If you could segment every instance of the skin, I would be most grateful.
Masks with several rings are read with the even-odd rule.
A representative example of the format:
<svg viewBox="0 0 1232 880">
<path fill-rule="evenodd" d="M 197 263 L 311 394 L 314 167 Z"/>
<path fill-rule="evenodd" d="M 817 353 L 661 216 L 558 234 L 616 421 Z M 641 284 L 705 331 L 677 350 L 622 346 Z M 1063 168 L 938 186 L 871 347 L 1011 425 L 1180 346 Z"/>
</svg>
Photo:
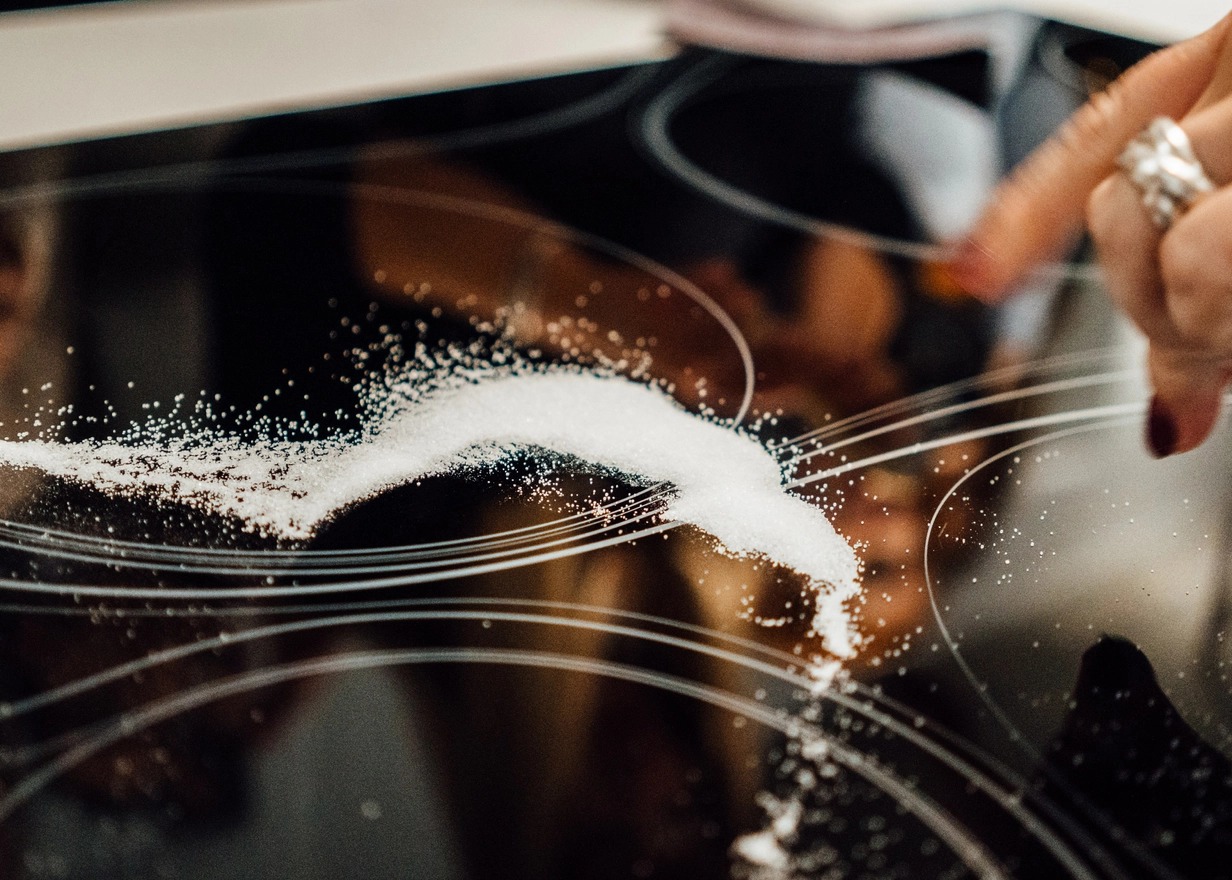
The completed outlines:
<svg viewBox="0 0 1232 880">
<path fill-rule="evenodd" d="M 1086 224 L 1095 243 L 1111 296 L 1149 339 L 1149 371 L 1155 392 L 1147 422 L 1147 444 L 1157 457 L 1193 450 L 1209 435 L 1217 419 L 1223 390 L 1232 378 L 1232 231 L 1232 108 L 1232 19 L 1230 15 L 1204 34 L 1151 55 L 1094 97 L 1002 184 L 967 239 L 955 249 L 950 271 L 964 288 L 990 303 L 1004 298 L 1041 263 L 1063 254 Z M 1135 186 L 1116 170 L 1116 159 L 1127 143 L 1159 115 L 1178 120 L 1217 190 L 1193 204 L 1165 234 L 1151 223 Z"/>
</svg>

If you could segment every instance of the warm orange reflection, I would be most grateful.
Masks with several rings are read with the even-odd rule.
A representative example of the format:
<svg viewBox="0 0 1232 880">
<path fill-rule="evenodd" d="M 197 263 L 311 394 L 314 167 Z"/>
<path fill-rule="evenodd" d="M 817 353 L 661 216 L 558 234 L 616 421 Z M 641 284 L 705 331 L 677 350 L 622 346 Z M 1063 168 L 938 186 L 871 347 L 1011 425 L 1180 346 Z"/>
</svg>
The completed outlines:
<svg viewBox="0 0 1232 880">
<path fill-rule="evenodd" d="M 431 193 L 535 216 L 535 206 L 495 178 L 460 163 L 439 159 L 361 161 L 357 172 L 352 215 L 359 272 L 377 296 L 480 327 L 499 324 L 516 344 L 560 360 L 606 360 L 633 374 L 662 378 L 685 405 L 706 404 L 729 415 L 745 381 L 736 349 L 719 324 L 686 297 L 641 269 L 608 258 L 557 234 L 410 198 L 400 201 L 396 192 Z M 710 257 L 679 269 L 727 312 L 750 345 L 756 372 L 753 414 L 790 419 L 792 425 L 813 426 L 896 399 L 906 392 L 906 382 L 890 350 L 902 320 L 907 279 L 881 254 L 847 241 L 822 238 L 803 244 L 787 274 L 791 307 L 773 306 L 770 295 L 750 281 L 731 257 Z M 873 674 L 928 614 L 923 573 L 924 528 L 938 496 L 977 450 L 972 448 L 929 457 L 909 472 L 872 469 L 828 497 L 839 532 L 864 549 L 866 597 L 858 616 L 867 644 L 863 659 Z M 759 640 L 808 654 L 799 592 L 782 573 L 719 558 L 698 542 L 681 542 L 669 563 L 693 588 L 706 624 L 727 629 L 738 619 Z M 927 294 L 946 301 L 949 288 L 926 267 L 917 267 L 917 280 Z M 645 577 L 675 578 L 676 573 L 643 571 Z M 894 435 L 888 443 L 914 440 Z"/>
</svg>

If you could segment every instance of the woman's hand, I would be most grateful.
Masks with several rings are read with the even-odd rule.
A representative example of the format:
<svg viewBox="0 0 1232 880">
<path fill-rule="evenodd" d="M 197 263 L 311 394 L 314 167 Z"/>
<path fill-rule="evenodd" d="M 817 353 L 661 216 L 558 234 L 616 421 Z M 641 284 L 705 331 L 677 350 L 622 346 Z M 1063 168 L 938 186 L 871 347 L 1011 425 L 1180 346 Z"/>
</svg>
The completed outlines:
<svg viewBox="0 0 1232 880">
<path fill-rule="evenodd" d="M 1079 110 L 1061 130 L 1022 164 L 999 189 L 967 241 L 960 246 L 951 264 L 955 277 L 967 290 L 989 301 L 1004 296 L 1037 265 L 1064 252 L 1079 231 L 1085 214 L 1112 297 L 1148 337 L 1150 374 L 1155 390 L 1147 425 L 1147 441 L 1158 457 L 1193 449 L 1208 436 L 1218 416 L 1223 387 L 1232 379 L 1232 62 L 1231 15 L 1204 34 L 1149 56 Z M 1154 226 L 1136 186 L 1116 170 L 1116 160 L 1127 144 L 1160 115 L 1179 120 L 1216 190 L 1200 198 L 1165 232 Z"/>
</svg>

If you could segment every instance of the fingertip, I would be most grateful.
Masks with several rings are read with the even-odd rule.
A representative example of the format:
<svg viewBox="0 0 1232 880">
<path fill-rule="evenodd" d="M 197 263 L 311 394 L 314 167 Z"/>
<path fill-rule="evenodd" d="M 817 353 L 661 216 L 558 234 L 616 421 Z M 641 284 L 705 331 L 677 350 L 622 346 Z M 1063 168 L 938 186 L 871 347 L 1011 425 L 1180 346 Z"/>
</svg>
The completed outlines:
<svg viewBox="0 0 1232 880">
<path fill-rule="evenodd" d="M 1005 271 L 990 248 L 974 235 L 966 238 L 952 247 L 945 263 L 946 270 L 955 283 L 973 297 L 988 303 L 996 303 L 1002 299 L 1007 288 Z"/>
<path fill-rule="evenodd" d="M 1201 445 L 1211 433 L 1219 417 L 1222 399 L 1221 393 L 1172 400 L 1158 394 L 1154 396 L 1149 407 L 1146 425 L 1146 441 L 1148 449 L 1155 458 L 1162 458 L 1191 451 Z"/>
<path fill-rule="evenodd" d="M 1176 451 L 1177 441 L 1177 427 L 1175 418 L 1170 409 L 1158 396 L 1153 396 L 1149 407 L 1146 424 L 1146 446 L 1154 458 L 1161 459 L 1170 456 Z"/>
<path fill-rule="evenodd" d="M 1182 409 L 1178 417 L 1178 437 L 1175 454 L 1187 452 L 1197 448 L 1207 439 L 1213 430 L 1218 419 L 1221 406 L 1221 395 L 1215 395 L 1203 401 L 1192 402 L 1189 406 Z"/>
</svg>

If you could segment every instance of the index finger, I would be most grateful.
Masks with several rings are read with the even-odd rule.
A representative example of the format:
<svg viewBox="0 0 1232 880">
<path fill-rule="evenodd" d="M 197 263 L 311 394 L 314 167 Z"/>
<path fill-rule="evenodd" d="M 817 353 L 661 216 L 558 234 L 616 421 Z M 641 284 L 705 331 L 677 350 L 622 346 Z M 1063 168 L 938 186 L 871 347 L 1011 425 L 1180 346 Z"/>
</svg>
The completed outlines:
<svg viewBox="0 0 1232 880">
<path fill-rule="evenodd" d="M 1077 111 L 1052 138 L 1036 150 L 998 187 L 980 219 L 951 262 L 951 270 L 960 284 L 973 294 L 993 301 L 1001 296 L 1040 263 L 1056 256 L 1080 229 L 1087 201 L 1094 188 L 1116 169 L 1116 160 L 1127 144 L 1158 115 L 1181 119 L 1231 63 L 1222 64 L 1227 34 L 1232 22 L 1230 14 L 1207 32 L 1155 53 L 1137 64 Z"/>
</svg>

